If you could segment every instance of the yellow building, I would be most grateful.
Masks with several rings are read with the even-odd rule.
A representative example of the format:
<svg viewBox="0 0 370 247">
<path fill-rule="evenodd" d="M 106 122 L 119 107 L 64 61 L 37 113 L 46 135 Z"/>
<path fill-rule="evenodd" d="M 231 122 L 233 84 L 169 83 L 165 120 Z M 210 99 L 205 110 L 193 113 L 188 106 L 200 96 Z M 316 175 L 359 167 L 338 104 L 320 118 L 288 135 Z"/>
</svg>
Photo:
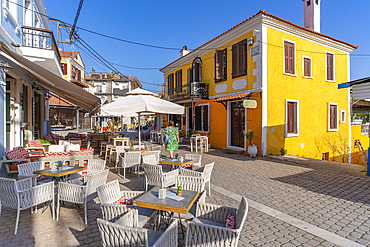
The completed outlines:
<svg viewBox="0 0 370 247">
<path fill-rule="evenodd" d="M 166 79 L 166 99 L 186 106 L 186 114 L 180 117 L 170 116 L 163 119 L 164 125 L 171 118 L 180 124 L 180 130 L 187 131 L 192 128 L 202 135 L 208 135 L 212 147 L 247 152 L 249 144 L 242 131 L 253 130 L 255 135 L 251 143 L 257 146 L 259 156 L 278 155 L 283 148 L 291 155 L 334 160 L 345 158 L 337 149 L 351 147 L 351 142 L 349 90 L 338 90 L 338 83 L 350 81 L 349 54 L 357 47 L 319 32 L 319 21 L 317 17 L 320 1 L 305 1 L 305 27 L 302 27 L 261 10 L 256 14 L 190 52 L 184 46 L 180 58 L 161 69 Z M 251 100 L 252 108 L 243 108 L 244 99 Z"/>
</svg>

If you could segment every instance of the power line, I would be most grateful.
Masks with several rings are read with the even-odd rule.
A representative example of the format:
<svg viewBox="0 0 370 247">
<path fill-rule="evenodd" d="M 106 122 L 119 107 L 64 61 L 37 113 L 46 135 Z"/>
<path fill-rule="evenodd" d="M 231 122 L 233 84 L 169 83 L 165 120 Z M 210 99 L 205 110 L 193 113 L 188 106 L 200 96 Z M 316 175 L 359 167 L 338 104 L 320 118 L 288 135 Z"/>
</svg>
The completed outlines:
<svg viewBox="0 0 370 247">
<path fill-rule="evenodd" d="M 75 18 L 73 25 L 71 29 L 70 35 L 69 38 L 71 40 L 75 32 L 75 28 L 77 23 L 77 21 L 79 17 L 81 9 L 83 4 L 83 0 L 80 0 L 80 1 L 77 12 Z"/>
</svg>

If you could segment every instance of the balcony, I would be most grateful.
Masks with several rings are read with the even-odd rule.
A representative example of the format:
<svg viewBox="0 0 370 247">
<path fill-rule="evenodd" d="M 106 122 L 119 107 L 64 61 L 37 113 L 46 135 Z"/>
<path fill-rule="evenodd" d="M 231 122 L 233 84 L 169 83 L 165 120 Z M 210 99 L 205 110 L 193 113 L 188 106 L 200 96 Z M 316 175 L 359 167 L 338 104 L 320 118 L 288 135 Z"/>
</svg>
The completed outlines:
<svg viewBox="0 0 370 247">
<path fill-rule="evenodd" d="M 61 58 L 53 34 L 51 30 L 36 28 L 34 27 L 22 26 L 22 41 L 20 49 L 21 49 L 22 55 L 31 61 L 47 69 L 57 75 L 62 77 L 62 72 L 60 66 L 60 62 Z"/>
<path fill-rule="evenodd" d="M 197 100 L 195 101 L 201 100 L 208 99 L 208 85 L 207 83 L 197 82 L 193 82 L 193 83 L 182 85 L 181 87 L 177 87 L 172 89 L 169 89 L 168 92 L 169 100 L 178 103 L 182 103 L 191 102 L 192 98 Z"/>
</svg>

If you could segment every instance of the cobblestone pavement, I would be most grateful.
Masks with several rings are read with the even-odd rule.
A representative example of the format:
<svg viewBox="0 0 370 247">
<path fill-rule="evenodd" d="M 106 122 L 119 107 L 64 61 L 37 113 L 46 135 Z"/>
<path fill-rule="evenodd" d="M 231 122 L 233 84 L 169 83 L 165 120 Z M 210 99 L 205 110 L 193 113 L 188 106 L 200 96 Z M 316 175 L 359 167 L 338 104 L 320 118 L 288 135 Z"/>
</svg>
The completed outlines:
<svg viewBox="0 0 370 247">
<path fill-rule="evenodd" d="M 310 165 L 263 158 L 251 159 L 246 155 L 228 154 L 221 150 L 211 149 L 209 153 L 203 154 L 202 164 L 215 161 L 215 165 L 211 180 L 212 184 L 216 185 L 239 195 L 244 195 L 249 199 L 284 213 L 325 230 L 366 246 L 370 246 L 370 226 L 369 207 L 370 193 L 368 189 L 370 184 L 370 179 L 366 177 L 346 174 L 335 169 L 321 168 L 317 165 L 311 167 Z M 83 219 L 83 209 L 78 209 L 74 204 L 66 203 L 61 208 L 61 215 L 58 222 L 52 220 L 50 208 L 41 214 L 41 206 L 38 213 L 31 215 L 29 209 L 21 212 L 18 234 L 14 236 L 16 210 L 3 207 L 0 219 L 0 246 L 100 246 L 100 235 L 95 220 L 101 217 L 97 199 L 89 203 L 88 218 L 89 224 L 85 225 Z M 240 237 L 239 246 L 337 246 L 327 240 L 316 236 L 259 210 L 249 207 L 248 215 Z M 144 175 L 138 178 L 136 174 L 129 173 L 125 180 L 112 169 L 108 177 L 108 181 L 119 179 L 122 189 L 137 190 L 144 190 Z M 237 207 L 239 202 L 227 195 L 219 193 L 211 188 L 212 196 L 207 196 L 207 202 L 228 206 Z M 181 145 L 180 155 L 190 152 L 188 146 Z M 162 148 L 162 154 L 166 154 Z"/>
</svg>

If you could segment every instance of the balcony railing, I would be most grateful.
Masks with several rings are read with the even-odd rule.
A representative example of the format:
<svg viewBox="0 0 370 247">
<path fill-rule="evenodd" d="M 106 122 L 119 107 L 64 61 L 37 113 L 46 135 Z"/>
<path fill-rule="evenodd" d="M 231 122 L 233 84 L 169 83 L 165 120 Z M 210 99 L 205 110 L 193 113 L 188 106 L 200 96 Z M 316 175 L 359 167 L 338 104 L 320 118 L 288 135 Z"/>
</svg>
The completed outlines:
<svg viewBox="0 0 370 247">
<path fill-rule="evenodd" d="M 40 49 L 53 50 L 57 57 L 59 64 L 61 59 L 58 48 L 55 41 L 53 34 L 54 33 L 50 30 L 38 28 L 26 26 L 22 26 L 22 46 L 25 47 L 39 48 Z"/>
<path fill-rule="evenodd" d="M 168 95 L 172 97 L 173 99 L 177 99 L 191 97 L 208 97 L 208 84 L 206 83 L 198 82 L 194 82 L 192 83 L 183 85 L 180 87 L 173 88 L 168 90 Z"/>
</svg>

